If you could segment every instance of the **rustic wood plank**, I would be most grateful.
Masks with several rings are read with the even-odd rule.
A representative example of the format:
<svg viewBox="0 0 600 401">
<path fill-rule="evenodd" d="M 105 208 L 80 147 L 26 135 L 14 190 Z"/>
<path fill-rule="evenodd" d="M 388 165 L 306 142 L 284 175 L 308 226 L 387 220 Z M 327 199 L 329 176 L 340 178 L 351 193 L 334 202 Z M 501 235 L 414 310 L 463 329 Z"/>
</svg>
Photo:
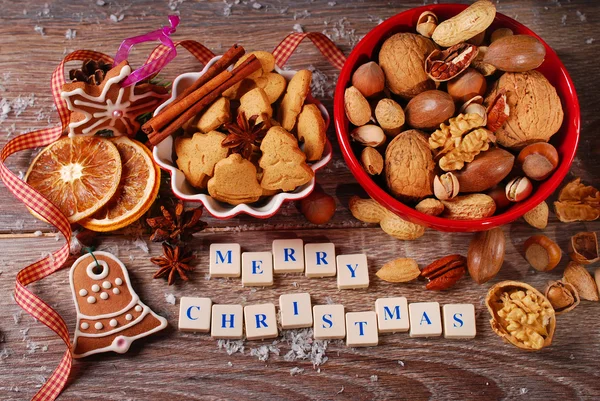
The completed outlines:
<svg viewBox="0 0 600 401">
<path fill-rule="evenodd" d="M 128 355 L 103 355 L 76 362 L 71 381 L 61 399 L 417 399 L 511 399 L 522 395 L 535 399 L 593 399 L 600 391 L 597 363 L 600 341 L 596 304 L 584 301 L 575 311 L 560 317 L 553 347 L 538 353 L 523 353 L 501 342 L 489 329 L 487 312 L 481 303 L 490 284 L 479 286 L 466 278 L 450 293 L 434 294 L 424 291 L 422 281 L 399 286 L 383 283 L 373 275 L 377 268 L 394 257 L 415 257 L 421 266 L 452 251 L 466 254 L 470 234 L 448 234 L 430 231 L 416 242 L 397 242 L 375 228 L 355 221 L 346 208 L 349 196 L 361 192 L 340 156 L 332 126 L 327 134 L 334 146 L 334 160 L 318 176 L 319 183 L 337 199 L 339 209 L 330 224 L 317 228 L 307 223 L 291 203 L 268 221 L 243 216 L 224 221 L 206 217 L 210 229 L 197 235 L 192 244 L 200 259 L 191 283 L 169 287 L 162 281 L 150 279 L 155 270 L 146 254 L 131 243 L 131 235 L 120 233 L 102 237 L 102 247 L 114 251 L 129 267 L 136 291 L 151 308 L 168 318 L 171 328 L 133 346 Z M 282 354 L 261 362 L 249 352 L 263 343 L 247 342 L 244 354 L 226 355 L 208 335 L 181 334 L 176 330 L 178 307 L 167 304 L 163 295 L 211 297 L 214 302 L 276 302 L 280 294 L 301 290 L 311 292 L 314 303 L 342 302 L 349 311 L 371 310 L 377 296 L 404 295 L 411 301 L 468 302 L 476 304 L 478 337 L 472 341 L 453 341 L 441 339 L 410 339 L 407 334 L 383 335 L 379 348 L 351 349 L 336 341 L 327 348 L 328 361 L 315 371 L 309 361 L 286 362 L 282 357 L 291 348 L 285 341 L 278 345 Z M 106 2 L 105 6 L 73 1 L 43 4 L 29 0 L 3 4 L 0 28 L 0 98 L 13 99 L 35 94 L 34 105 L 0 123 L 0 146 L 17 133 L 58 123 L 47 88 L 52 70 L 66 52 L 83 47 L 113 54 L 123 37 L 141 34 L 166 23 L 169 2 L 138 1 L 130 4 Z M 271 49 L 299 23 L 306 31 L 327 31 L 345 53 L 379 21 L 423 2 L 346 1 L 330 6 L 326 0 L 285 2 L 265 0 L 257 10 L 250 3 L 231 6 L 231 16 L 223 16 L 227 4 L 217 0 L 199 3 L 186 1 L 176 7 L 183 19 L 175 38 L 196 38 L 218 54 L 235 41 L 251 49 Z M 582 142 L 571 173 L 596 186 L 600 185 L 600 138 L 595 134 L 600 118 L 596 112 L 600 107 L 595 82 L 600 75 L 600 67 L 592 55 L 598 54 L 600 3 L 578 0 L 560 2 L 506 0 L 498 3 L 499 11 L 518 19 L 542 36 L 558 53 L 574 80 L 582 107 Z M 337 291 L 335 279 L 310 279 L 291 275 L 276 278 L 275 287 L 253 291 L 242 288 L 239 280 L 204 280 L 208 270 L 207 248 L 214 241 L 238 241 L 245 250 L 268 250 L 273 239 L 297 236 L 311 242 L 330 240 L 337 244 L 338 252 L 365 251 L 369 257 L 371 284 L 368 290 Z M 0 239 L 0 344 L 0 353 L 10 353 L 0 359 L 0 399 L 30 399 L 42 379 L 49 376 L 64 352 L 64 346 L 52 332 L 23 313 L 17 324 L 20 309 L 10 297 L 17 271 L 62 244 L 51 237 Z M 508 238 L 506 263 L 496 279 L 520 279 L 542 289 L 547 280 L 559 278 L 567 261 L 565 257 L 556 271 L 540 275 L 528 267 L 521 253 L 522 242 L 536 231 L 520 221 L 504 228 Z M 51 232 L 52 227 L 35 219 L 4 187 L 0 192 L 0 234 Z M 56 309 L 72 329 L 76 320 L 65 269 L 31 287 Z M 333 86 L 336 72 L 310 44 L 303 44 L 287 66 L 301 69 L 310 63 L 326 74 Z M 565 249 L 570 235 L 583 230 L 599 230 L 599 223 L 563 225 L 552 216 L 546 233 Z M 167 78 L 200 67 L 189 55 L 184 55 L 163 73 Z M 14 172 L 25 171 L 35 152 L 24 152 L 9 159 Z M 134 52 L 134 63 L 141 63 L 150 47 L 141 47 Z M 65 39 L 66 29 L 77 29 L 75 40 Z M 293 367 L 306 369 L 300 376 L 289 376 Z M 122 22 L 110 22 L 110 15 L 124 15 Z M 45 37 L 34 31 L 36 25 L 45 28 Z M 160 251 L 156 244 L 150 244 L 151 255 Z M 331 112 L 331 98 L 324 97 L 324 102 Z"/>
</svg>

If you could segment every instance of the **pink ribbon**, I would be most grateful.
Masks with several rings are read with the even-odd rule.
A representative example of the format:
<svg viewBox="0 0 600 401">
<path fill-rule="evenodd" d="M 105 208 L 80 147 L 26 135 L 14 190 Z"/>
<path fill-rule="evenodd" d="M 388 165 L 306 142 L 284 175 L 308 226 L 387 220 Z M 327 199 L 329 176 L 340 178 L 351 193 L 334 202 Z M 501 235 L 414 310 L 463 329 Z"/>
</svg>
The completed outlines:
<svg viewBox="0 0 600 401">
<path fill-rule="evenodd" d="M 158 41 L 171 49 L 155 60 L 142 66 L 130 74 L 120 86 L 127 87 L 143 80 L 157 73 L 161 70 L 171 61 L 176 57 L 177 53 L 175 43 L 171 40 L 170 35 L 174 33 L 180 21 L 180 17 L 170 14 L 169 19 L 170 27 L 165 26 L 157 30 L 141 35 L 125 39 L 121 44 L 114 59 L 113 67 L 126 60 L 133 46 L 140 43 L 150 41 Z"/>
</svg>

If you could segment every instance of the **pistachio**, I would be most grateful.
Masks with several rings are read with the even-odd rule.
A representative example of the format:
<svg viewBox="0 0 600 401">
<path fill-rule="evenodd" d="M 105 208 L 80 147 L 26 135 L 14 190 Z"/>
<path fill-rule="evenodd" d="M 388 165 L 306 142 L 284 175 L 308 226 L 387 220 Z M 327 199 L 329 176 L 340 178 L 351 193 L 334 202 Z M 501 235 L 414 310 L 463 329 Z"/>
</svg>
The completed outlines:
<svg viewBox="0 0 600 401">
<path fill-rule="evenodd" d="M 355 141 L 365 146 L 376 147 L 381 145 L 386 142 L 386 137 L 382 129 L 377 126 L 372 124 L 368 124 L 360 127 L 355 128 L 351 133 L 351 138 Z"/>
<path fill-rule="evenodd" d="M 434 195 L 440 200 L 446 200 L 451 199 L 457 196 L 460 191 L 459 188 L 459 182 L 455 175 L 451 171 L 440 176 L 435 176 L 433 185 L 434 191 Z"/>
<path fill-rule="evenodd" d="M 509 182 L 506 187 L 506 198 L 512 202 L 519 202 L 527 198 L 531 194 L 533 187 L 530 180 L 526 177 L 516 177 Z"/>
<path fill-rule="evenodd" d="M 429 11 L 425 11 L 418 17 L 416 31 L 423 36 L 424 36 L 430 39 L 438 24 L 438 18 L 433 12 Z"/>
<path fill-rule="evenodd" d="M 553 281 L 548 283 L 545 293 L 546 298 L 550 301 L 557 315 L 568 312 L 575 308 L 580 302 L 580 298 L 576 288 L 569 283 L 561 280 Z"/>
<path fill-rule="evenodd" d="M 470 114 L 472 113 L 479 114 L 483 119 L 483 125 L 487 125 L 487 116 L 486 109 L 482 104 L 478 103 L 469 103 L 465 108 L 460 110 L 466 114 Z M 480 98 L 482 97 L 480 96 L 476 96 Z"/>
<path fill-rule="evenodd" d="M 594 263 L 600 259 L 597 236 L 595 232 L 581 232 L 571 237 L 571 240 L 569 246 L 569 255 L 573 261 L 586 265 Z"/>
</svg>

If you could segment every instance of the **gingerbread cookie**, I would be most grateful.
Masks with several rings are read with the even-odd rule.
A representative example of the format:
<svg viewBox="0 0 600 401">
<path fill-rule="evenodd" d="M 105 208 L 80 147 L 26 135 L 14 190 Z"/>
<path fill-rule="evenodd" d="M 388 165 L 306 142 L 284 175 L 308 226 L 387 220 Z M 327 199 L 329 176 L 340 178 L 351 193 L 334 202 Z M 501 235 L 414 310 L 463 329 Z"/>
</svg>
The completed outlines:
<svg viewBox="0 0 600 401">
<path fill-rule="evenodd" d="M 298 139 L 304 143 L 304 152 L 308 161 L 316 161 L 321 158 L 326 142 L 326 127 L 325 122 L 319 109 L 315 104 L 307 104 L 303 106 L 302 111 L 298 117 L 297 128 L 297 133 Z"/>
<path fill-rule="evenodd" d="M 93 85 L 82 82 L 74 82 L 63 85 L 61 97 L 66 100 L 68 109 L 72 111 L 69 126 L 69 136 L 82 135 L 90 136 L 101 130 L 107 129 L 112 130 L 115 136 L 127 135 L 131 136 L 136 134 L 140 128 L 140 123 L 135 119 L 142 114 L 154 111 L 162 102 L 170 96 L 165 88 L 150 84 L 132 85 L 126 88 L 122 88 L 120 83 L 130 75 L 131 69 L 126 60 L 109 71 L 100 85 Z"/>
<path fill-rule="evenodd" d="M 263 121 L 263 115 L 267 115 L 269 119 L 272 117 L 273 111 L 270 101 L 263 89 L 255 88 L 243 95 L 240 99 L 240 105 L 238 111 L 239 113 L 243 112 L 248 118 L 255 115 L 258 115 L 257 123 Z"/>
<path fill-rule="evenodd" d="M 277 73 L 273 72 L 269 72 L 260 77 L 256 78 L 254 82 L 255 82 L 256 86 L 263 89 L 269 100 L 271 104 L 276 102 L 281 96 L 284 92 L 287 86 L 287 82 L 283 76 Z"/>
<path fill-rule="evenodd" d="M 273 71 L 275 64 L 275 60 L 274 56 L 270 53 L 265 51 L 254 51 L 247 53 L 241 57 L 235 65 L 236 67 L 243 63 L 247 58 L 253 55 L 258 59 L 261 64 L 261 68 L 249 76 L 250 79 L 254 79 L 264 75 L 269 72 Z"/>
<path fill-rule="evenodd" d="M 291 191 L 298 187 L 307 183 L 314 177 L 314 171 L 305 163 L 306 155 L 299 149 L 297 141 L 294 136 L 281 127 L 271 127 L 267 133 L 261 144 L 262 155 L 259 161 L 259 165 L 263 170 L 260 184 L 262 188 L 269 190 L 276 190 Z"/>
<path fill-rule="evenodd" d="M 296 123 L 297 117 L 300 113 L 305 100 L 310 91 L 310 87 L 312 78 L 312 73 L 307 70 L 300 70 L 293 77 L 288 84 L 287 89 L 280 106 L 277 119 L 280 121 L 283 128 L 288 131 L 292 131 Z"/>
<path fill-rule="evenodd" d="M 231 108 L 229 98 L 221 97 L 214 102 L 203 112 L 188 122 L 184 127 L 185 131 L 191 133 L 199 132 L 206 133 L 217 129 L 226 123 L 231 122 Z"/>
<path fill-rule="evenodd" d="M 226 158 L 229 150 L 221 145 L 222 141 L 228 136 L 217 131 L 211 131 L 206 134 L 200 133 L 194 134 L 192 138 L 186 137 L 178 137 L 175 141 L 175 151 L 177 155 L 177 165 L 184 174 L 188 182 L 193 186 L 200 189 L 206 188 L 207 182 L 213 175 L 215 165 L 221 160 Z"/>
<path fill-rule="evenodd" d="M 133 341 L 164 329 L 167 325 L 166 319 L 156 314 L 147 306 L 140 301 L 138 296 L 133 289 L 126 269 L 122 262 L 112 254 L 105 252 L 97 251 L 92 254 L 86 254 L 77 259 L 71 268 L 69 278 L 77 313 L 77 321 L 72 352 L 75 358 L 81 358 L 90 355 L 110 351 L 124 354 L 128 349 Z"/>
<path fill-rule="evenodd" d="M 227 158 L 220 161 L 215 165 L 214 175 L 208 182 L 208 191 L 211 196 L 220 201 L 234 205 L 257 202 L 263 194 L 263 190 L 258 182 L 256 168 L 253 163 L 243 158 L 238 154 L 232 154 Z"/>
</svg>

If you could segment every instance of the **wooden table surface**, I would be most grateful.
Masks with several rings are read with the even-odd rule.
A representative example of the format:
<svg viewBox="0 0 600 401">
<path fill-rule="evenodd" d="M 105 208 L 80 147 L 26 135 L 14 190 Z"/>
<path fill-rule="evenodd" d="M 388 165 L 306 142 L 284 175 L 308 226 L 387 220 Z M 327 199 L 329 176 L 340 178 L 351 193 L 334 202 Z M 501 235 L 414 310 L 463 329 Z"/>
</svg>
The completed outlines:
<svg viewBox="0 0 600 401">
<path fill-rule="evenodd" d="M 327 134 L 334 145 L 334 160 L 316 177 L 325 190 L 337 198 L 337 213 L 331 222 L 322 228 L 309 225 L 293 204 L 286 204 L 277 215 L 265 221 L 243 216 L 224 221 L 206 217 L 209 227 L 190 242 L 199 257 L 191 282 L 170 287 L 163 281 L 151 279 L 156 268 L 148 259 L 160 252 L 160 245 L 148 243 L 149 254 L 134 243 L 135 234 L 124 232 L 102 236 L 100 248 L 112 251 L 128 265 L 135 289 L 150 307 L 169 319 L 169 328 L 145 341 L 137 341 L 127 355 L 106 354 L 75 361 L 70 381 L 60 400 L 252 399 L 257 400 L 292 399 L 433 399 L 597 399 L 600 393 L 600 304 L 583 301 L 573 312 L 559 316 L 553 346 L 538 353 L 526 353 L 502 342 L 490 329 L 483 301 L 489 285 L 504 279 L 523 280 L 542 290 L 547 280 L 560 278 L 569 257 L 564 257 L 557 270 L 540 274 L 529 268 L 521 252 L 523 241 L 538 232 L 520 220 L 504 228 L 508 238 L 506 260 L 500 274 L 490 283 L 480 286 L 465 278 L 453 290 L 443 293 L 428 293 L 421 282 L 395 286 L 381 281 L 373 274 L 382 264 L 396 257 L 413 257 L 423 267 L 438 257 L 457 252 L 465 254 L 471 235 L 442 233 L 430 230 L 416 242 L 400 242 L 352 218 L 346 205 L 350 196 L 361 191 L 341 158 L 332 126 Z M 380 21 L 423 2 L 419 1 L 232 1 L 60 1 L 43 1 L 2 1 L 0 22 L 0 96 L 14 106 L 0 126 L 0 146 L 15 134 L 58 124 L 49 91 L 50 75 L 63 56 L 74 49 L 93 49 L 113 54 L 123 38 L 141 34 L 165 24 L 167 13 L 179 13 L 183 19 L 174 37 L 197 39 L 218 54 L 236 41 L 251 50 L 272 50 L 285 35 L 301 27 L 306 31 L 327 32 L 347 55 L 355 43 Z M 277 303 L 280 294 L 308 290 L 315 304 L 343 303 L 349 311 L 372 310 L 378 296 L 406 296 L 410 302 L 472 303 L 476 306 L 478 335 L 474 340 L 412 339 L 406 334 L 381 335 L 379 347 L 352 350 L 339 341 L 327 344 L 327 361 L 314 369 L 310 359 L 290 361 L 283 356 L 291 350 L 290 333 L 273 345 L 267 361 L 259 361 L 256 354 L 266 342 L 244 342 L 244 351 L 229 355 L 208 335 L 180 333 L 177 329 L 178 305 L 167 304 L 165 296 L 208 296 L 216 303 Z M 0 321 L 0 400 L 28 400 L 56 367 L 66 347 L 51 331 L 24 313 L 11 297 L 17 270 L 58 248 L 63 241 L 52 234 L 33 238 L 5 238 L 11 234 L 53 233 L 53 227 L 35 219 L 5 188 L 0 189 Z M 600 75 L 600 2 L 578 0 L 526 1 L 497 1 L 498 10 L 531 27 L 557 51 L 573 78 L 582 108 L 581 145 L 570 173 L 598 187 L 600 103 L 596 82 Z M 276 277 L 274 287 L 252 290 L 242 287 L 239 280 L 208 280 L 208 247 L 211 242 L 239 242 L 245 251 L 269 250 L 273 239 L 299 237 L 306 242 L 333 241 L 338 253 L 365 252 L 369 257 L 371 285 L 367 290 L 337 291 L 335 279 L 308 279 L 302 276 Z M 68 283 L 67 268 L 30 287 L 62 315 L 71 329 L 75 326 L 75 312 Z M 331 93 L 337 73 L 308 42 L 288 63 L 292 69 L 312 65 L 326 75 L 324 102 L 331 111 Z M 552 214 L 546 233 L 566 250 L 569 237 L 582 230 L 600 230 L 598 222 L 562 224 Z M 199 67 L 190 55 L 184 54 L 163 72 L 167 78 Z M 25 172 L 35 152 L 23 152 L 8 160 L 14 172 Z M 142 45 L 134 52 L 133 63 L 139 65 L 151 47 Z M 76 38 L 66 39 L 66 30 L 75 30 Z"/>
</svg>

